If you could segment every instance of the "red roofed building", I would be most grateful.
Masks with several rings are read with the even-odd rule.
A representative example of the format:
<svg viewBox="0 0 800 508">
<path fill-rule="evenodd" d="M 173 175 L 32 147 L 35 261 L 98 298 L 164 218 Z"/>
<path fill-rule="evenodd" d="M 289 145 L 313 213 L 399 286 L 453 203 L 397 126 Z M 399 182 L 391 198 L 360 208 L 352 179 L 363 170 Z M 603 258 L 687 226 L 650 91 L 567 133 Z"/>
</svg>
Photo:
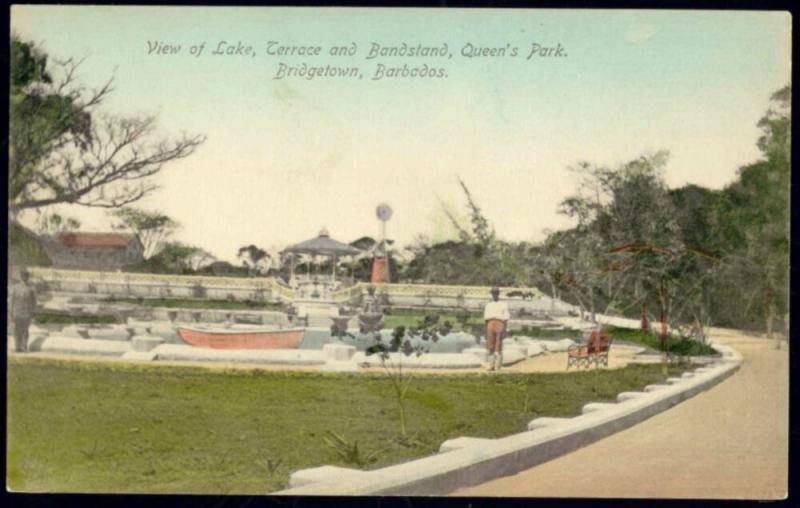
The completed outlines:
<svg viewBox="0 0 800 508">
<path fill-rule="evenodd" d="M 70 232 L 42 238 L 42 245 L 54 267 L 94 270 L 116 270 L 125 266 L 137 264 L 143 261 L 143 245 L 136 235 L 113 233 L 96 233 Z"/>
</svg>

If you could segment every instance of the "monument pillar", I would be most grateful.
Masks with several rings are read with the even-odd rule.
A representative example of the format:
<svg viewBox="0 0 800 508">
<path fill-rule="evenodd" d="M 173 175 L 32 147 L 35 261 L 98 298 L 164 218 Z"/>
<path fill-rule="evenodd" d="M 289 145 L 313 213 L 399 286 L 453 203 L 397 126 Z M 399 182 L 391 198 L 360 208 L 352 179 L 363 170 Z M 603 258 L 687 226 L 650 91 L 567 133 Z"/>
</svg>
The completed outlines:
<svg viewBox="0 0 800 508">
<path fill-rule="evenodd" d="M 390 282 L 388 260 L 389 259 L 385 256 L 377 256 L 373 257 L 370 281 L 372 283 L 386 283 Z"/>
<path fill-rule="evenodd" d="M 386 229 L 386 224 L 392 215 L 392 209 L 387 203 L 380 203 L 376 209 L 376 215 L 380 222 L 381 226 L 381 231 L 380 240 L 373 257 L 372 268 L 370 281 L 373 283 L 379 283 L 390 282 L 389 263 L 389 249 L 387 248 Z"/>
</svg>

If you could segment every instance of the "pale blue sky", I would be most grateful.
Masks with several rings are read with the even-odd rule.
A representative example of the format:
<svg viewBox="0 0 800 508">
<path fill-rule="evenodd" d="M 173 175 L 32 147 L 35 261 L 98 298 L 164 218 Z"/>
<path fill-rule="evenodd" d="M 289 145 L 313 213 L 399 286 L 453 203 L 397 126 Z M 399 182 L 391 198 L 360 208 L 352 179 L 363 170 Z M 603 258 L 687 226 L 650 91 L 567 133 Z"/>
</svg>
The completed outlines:
<svg viewBox="0 0 800 508">
<path fill-rule="evenodd" d="M 12 9 L 12 31 L 42 44 L 52 56 L 88 56 L 80 75 L 85 82 L 98 85 L 116 69 L 116 89 L 106 108 L 119 114 L 157 112 L 165 134 L 186 131 L 206 134 L 209 141 L 192 157 L 169 166 L 159 178 L 161 188 L 141 205 L 162 209 L 184 225 L 178 237 L 230 260 L 245 242 L 274 247 L 312 237 L 323 225 L 342 241 L 379 232 L 373 207 L 384 200 L 396 209 L 388 231 L 404 244 L 416 233 L 445 236 L 437 196 L 454 207 L 464 207 L 455 175 L 463 176 L 501 236 L 511 240 L 542 239 L 544 230 L 570 225 L 555 212 L 558 202 L 574 189 L 577 179 L 565 168 L 580 160 L 615 164 L 661 148 L 673 153 L 665 176 L 670 186 L 692 183 L 718 188 L 734 179 L 736 168 L 758 158 L 756 123 L 766 109 L 770 94 L 790 81 L 790 14 L 758 12 L 445 10 L 91 7 L 17 6 Z M 448 79 L 371 81 L 376 62 L 393 63 L 392 59 L 364 59 L 372 41 L 388 45 L 404 43 L 449 44 L 452 60 L 397 59 L 393 62 L 446 67 Z M 359 65 L 365 75 L 363 80 L 273 80 L 277 63 Z M 270 39 L 289 44 L 311 43 L 321 45 L 358 43 L 360 53 L 354 57 L 269 57 L 263 54 Z M 478 46 L 519 46 L 521 57 L 464 59 L 458 54 L 466 42 Z M 218 57 L 209 53 L 220 39 L 254 45 L 256 57 Z M 567 58 L 524 60 L 532 42 L 565 47 Z M 147 40 L 183 44 L 183 55 L 147 56 Z M 83 218 L 88 230 L 107 228 L 101 212 L 63 211 Z M 186 54 L 187 47 L 204 41 L 208 44 L 199 58 Z"/>
</svg>

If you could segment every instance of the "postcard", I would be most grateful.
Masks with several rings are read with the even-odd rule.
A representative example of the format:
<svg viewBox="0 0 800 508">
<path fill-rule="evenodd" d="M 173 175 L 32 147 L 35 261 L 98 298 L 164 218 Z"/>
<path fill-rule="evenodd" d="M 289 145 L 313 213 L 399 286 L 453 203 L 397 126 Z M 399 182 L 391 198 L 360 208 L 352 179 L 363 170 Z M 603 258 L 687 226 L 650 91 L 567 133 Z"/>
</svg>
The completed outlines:
<svg viewBox="0 0 800 508">
<path fill-rule="evenodd" d="M 8 192 L 7 380 L 7 487 L 8 492 L 295 495 L 784 499 L 788 491 L 789 212 L 791 121 L 791 14 L 775 11 L 316 8 L 16 5 L 11 8 Z"/>
</svg>

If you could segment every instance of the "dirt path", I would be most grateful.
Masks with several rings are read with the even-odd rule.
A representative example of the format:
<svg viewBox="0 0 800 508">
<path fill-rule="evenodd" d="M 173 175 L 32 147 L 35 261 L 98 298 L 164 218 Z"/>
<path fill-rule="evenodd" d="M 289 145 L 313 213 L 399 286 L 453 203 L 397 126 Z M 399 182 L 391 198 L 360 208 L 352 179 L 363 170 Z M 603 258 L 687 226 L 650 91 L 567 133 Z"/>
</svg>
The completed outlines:
<svg viewBox="0 0 800 508">
<path fill-rule="evenodd" d="M 776 499 L 786 496 L 788 481 L 788 355 L 784 342 L 782 350 L 775 350 L 773 341 L 732 331 L 714 330 L 718 342 L 731 345 L 745 357 L 739 372 L 729 379 L 681 404 L 640 424 L 562 457 L 514 475 L 456 491 L 456 496 L 670 498 Z"/>
<path fill-rule="evenodd" d="M 322 371 L 321 366 L 285 364 L 252 363 L 216 361 L 134 361 L 117 357 L 46 352 L 34 352 L 19 354 L 8 348 L 8 355 L 17 358 L 36 358 L 89 363 L 104 362 L 127 364 L 135 364 L 158 367 L 200 367 L 212 370 L 249 370 L 282 371 L 317 372 Z M 565 352 L 554 352 L 539 355 L 505 367 L 498 372 L 488 373 L 485 367 L 477 368 L 446 369 L 438 368 L 407 368 L 416 375 L 433 375 L 448 374 L 452 375 L 475 374 L 500 375 L 509 373 L 566 372 L 574 371 L 576 369 L 566 370 L 567 358 Z M 634 360 L 637 348 L 617 348 L 610 351 L 608 368 L 614 369 L 625 367 Z M 362 368 L 357 371 L 362 374 L 381 374 L 381 367 Z"/>
</svg>

